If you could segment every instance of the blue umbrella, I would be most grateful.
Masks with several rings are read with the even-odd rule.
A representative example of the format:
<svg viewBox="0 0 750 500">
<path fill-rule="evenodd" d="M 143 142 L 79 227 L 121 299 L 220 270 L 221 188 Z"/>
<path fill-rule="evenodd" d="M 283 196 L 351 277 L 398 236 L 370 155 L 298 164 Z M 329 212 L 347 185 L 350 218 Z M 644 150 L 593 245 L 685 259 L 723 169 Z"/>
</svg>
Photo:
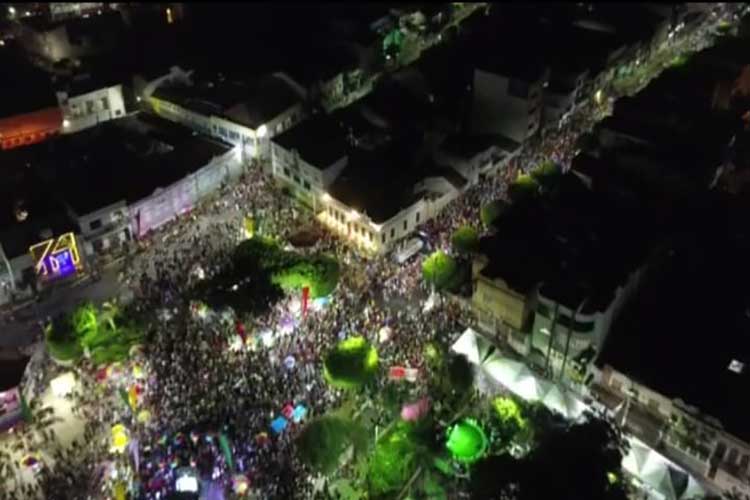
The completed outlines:
<svg viewBox="0 0 750 500">
<path fill-rule="evenodd" d="M 280 434 L 288 425 L 288 421 L 282 415 L 271 422 L 271 428 L 274 434 Z"/>
</svg>

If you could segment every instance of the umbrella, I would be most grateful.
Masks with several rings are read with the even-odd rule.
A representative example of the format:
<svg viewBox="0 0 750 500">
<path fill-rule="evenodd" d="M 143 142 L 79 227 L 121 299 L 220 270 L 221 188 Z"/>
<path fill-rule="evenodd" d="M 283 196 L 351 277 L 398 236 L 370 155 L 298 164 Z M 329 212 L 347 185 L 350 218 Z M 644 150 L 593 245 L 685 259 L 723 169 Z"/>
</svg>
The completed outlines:
<svg viewBox="0 0 750 500">
<path fill-rule="evenodd" d="M 292 419 L 295 423 L 299 423 L 302 419 L 304 419 L 308 411 L 306 407 L 302 405 L 297 405 L 294 409 L 293 413 L 292 414 Z"/>
<path fill-rule="evenodd" d="M 290 404 L 288 404 L 283 407 L 282 412 L 285 418 L 290 419 L 291 419 L 294 411 L 294 407 Z"/>
<path fill-rule="evenodd" d="M 280 434 L 288 425 L 288 421 L 282 415 L 271 422 L 271 429 L 276 435 Z"/>
</svg>

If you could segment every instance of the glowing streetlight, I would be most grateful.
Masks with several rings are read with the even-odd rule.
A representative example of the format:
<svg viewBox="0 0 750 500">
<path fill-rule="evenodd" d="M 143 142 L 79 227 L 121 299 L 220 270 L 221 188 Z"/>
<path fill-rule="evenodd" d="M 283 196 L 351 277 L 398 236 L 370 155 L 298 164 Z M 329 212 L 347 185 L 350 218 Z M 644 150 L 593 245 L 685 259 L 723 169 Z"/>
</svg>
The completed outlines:
<svg viewBox="0 0 750 500">
<path fill-rule="evenodd" d="M 63 122 L 63 126 L 64 128 L 68 128 L 70 125 L 70 121 L 68 119 L 64 119 Z"/>
<path fill-rule="evenodd" d="M 324 202 L 330 202 L 331 200 L 331 196 L 327 193 L 323 193 L 321 197 Z"/>
<path fill-rule="evenodd" d="M 259 140 L 263 138 L 267 135 L 267 128 L 265 124 L 261 125 L 253 135 L 254 141 L 254 147 L 255 151 L 254 154 L 256 158 L 260 157 Z"/>
<path fill-rule="evenodd" d="M 15 16 L 16 12 L 16 10 L 13 6 L 9 6 L 8 9 L 8 14 L 12 16 Z"/>
</svg>

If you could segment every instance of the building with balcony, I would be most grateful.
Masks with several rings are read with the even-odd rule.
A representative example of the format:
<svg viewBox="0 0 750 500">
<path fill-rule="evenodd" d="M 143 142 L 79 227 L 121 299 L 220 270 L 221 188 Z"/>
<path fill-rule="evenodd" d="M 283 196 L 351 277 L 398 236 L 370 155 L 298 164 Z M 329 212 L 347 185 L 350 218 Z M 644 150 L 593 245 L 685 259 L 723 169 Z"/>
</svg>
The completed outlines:
<svg viewBox="0 0 750 500">
<path fill-rule="evenodd" d="M 480 256 L 475 259 L 473 307 L 482 329 L 506 342 L 518 352 L 558 377 L 563 371 L 566 377 L 582 374 L 599 351 L 624 302 L 638 287 L 643 265 L 647 260 L 647 245 L 652 231 L 646 223 L 636 228 L 630 218 L 639 211 L 636 206 L 610 202 L 605 196 L 590 190 L 572 174 L 566 174 L 540 199 L 510 207 L 496 223 L 495 234 L 480 240 Z M 622 227 L 630 228 L 625 235 Z"/>
</svg>

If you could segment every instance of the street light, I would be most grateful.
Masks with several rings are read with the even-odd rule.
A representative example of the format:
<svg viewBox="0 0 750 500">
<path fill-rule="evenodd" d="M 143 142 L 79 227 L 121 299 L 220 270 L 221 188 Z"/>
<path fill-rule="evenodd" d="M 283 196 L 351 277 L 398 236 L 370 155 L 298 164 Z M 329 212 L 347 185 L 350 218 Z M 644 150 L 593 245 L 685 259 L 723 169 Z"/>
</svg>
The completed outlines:
<svg viewBox="0 0 750 500">
<path fill-rule="evenodd" d="M 16 10 L 13 6 L 9 6 L 8 9 L 8 14 L 11 16 L 15 16 L 16 12 Z"/>
<path fill-rule="evenodd" d="M 267 128 L 265 124 L 262 124 L 253 135 L 254 141 L 255 153 L 255 157 L 258 158 L 260 157 L 259 143 L 259 139 L 264 138 L 267 134 Z"/>
</svg>

